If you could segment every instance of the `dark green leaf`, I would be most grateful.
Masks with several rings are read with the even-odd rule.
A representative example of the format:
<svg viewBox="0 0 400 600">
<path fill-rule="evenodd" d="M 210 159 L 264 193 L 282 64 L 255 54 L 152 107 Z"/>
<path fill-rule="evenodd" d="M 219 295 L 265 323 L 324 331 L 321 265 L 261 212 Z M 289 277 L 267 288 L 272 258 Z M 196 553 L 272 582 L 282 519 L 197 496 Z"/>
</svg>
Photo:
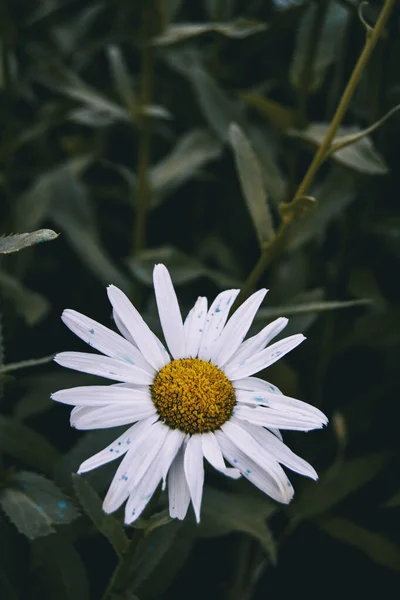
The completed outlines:
<svg viewBox="0 0 400 600">
<path fill-rule="evenodd" d="M 302 491 L 289 507 L 288 513 L 299 518 L 308 518 L 327 511 L 343 499 L 363 486 L 375 477 L 379 472 L 385 463 L 386 457 L 381 454 L 371 454 L 356 459 L 350 460 L 338 465 L 323 475 L 318 483 L 309 483 L 305 485 Z"/>
<path fill-rule="evenodd" d="M 84 510 L 96 527 L 109 541 L 113 547 L 116 553 L 120 556 L 127 550 L 129 542 L 119 521 L 112 515 L 105 513 L 102 508 L 102 501 L 98 495 L 84 478 L 79 475 L 73 475 L 73 480 L 75 491 Z"/>
<path fill-rule="evenodd" d="M 0 415 L 0 448 L 4 452 L 47 474 L 51 475 L 55 465 L 59 458 L 59 453 L 43 436 L 11 417 Z"/>
<path fill-rule="evenodd" d="M 274 231 L 272 219 L 268 204 L 268 199 L 264 187 L 259 163 L 249 141 L 239 126 L 234 123 L 229 126 L 229 137 L 235 156 L 236 166 L 238 173 L 244 198 L 261 246 L 274 238 Z"/>
<path fill-rule="evenodd" d="M 157 45 L 166 45 L 175 43 L 206 33 L 218 33 L 229 38 L 238 39 L 242 39 L 249 36 L 267 30 L 267 24 L 244 18 L 239 18 L 231 22 L 221 23 L 222 22 L 206 23 L 180 23 L 171 25 L 160 35 L 153 40 L 153 43 Z"/>
<path fill-rule="evenodd" d="M 18 280 L 4 271 L 0 271 L 0 290 L 3 296 L 13 304 L 14 309 L 25 321 L 29 326 L 33 326 L 45 316 L 50 309 L 50 305 L 47 299 L 40 294 L 27 288 Z"/>
<path fill-rule="evenodd" d="M 362 300 L 340 301 L 329 301 L 313 302 L 295 305 L 284 305 L 277 307 L 272 307 L 259 309 L 255 318 L 255 321 L 260 320 L 272 320 L 280 316 L 289 317 L 304 315 L 341 309 L 351 308 L 361 306 L 367 306 L 371 304 L 370 299 L 360 299 Z"/>
<path fill-rule="evenodd" d="M 85 567 L 78 553 L 71 542 L 59 534 L 35 540 L 32 546 L 34 567 L 35 567 L 47 593 L 46 597 L 56 600 L 91 600 L 88 581 Z"/>
<path fill-rule="evenodd" d="M 276 545 L 266 521 L 276 511 L 276 506 L 267 497 L 228 493 L 206 486 L 204 490 L 204 494 L 202 506 L 203 518 L 199 525 L 193 531 L 194 536 L 201 536 L 212 537 L 240 531 L 248 534 L 257 539 L 270 558 L 272 562 L 276 563 Z"/>
<path fill-rule="evenodd" d="M 57 238 L 58 234 L 51 230 L 47 229 L 43 229 L 30 233 L 16 234 L 0 238 L 0 254 L 9 254 L 34 245 L 40 243 L 53 240 Z"/>
<path fill-rule="evenodd" d="M 370 531 L 363 528 L 348 520 L 340 518 L 328 518 L 318 521 L 318 526 L 325 532 L 332 537 L 340 541 L 348 544 L 358 549 L 378 564 L 400 572 L 400 548 L 382 534 Z"/>
<path fill-rule="evenodd" d="M 107 53 L 111 72 L 114 82 L 115 87 L 121 99 L 128 111 L 133 111 L 135 104 L 135 97 L 132 79 L 122 53 L 119 47 L 114 45 L 112 45 L 107 47 Z"/>
<path fill-rule="evenodd" d="M 371 138 L 363 133 L 361 138 L 361 130 L 355 126 L 341 126 L 332 144 L 333 147 L 338 145 L 339 149 L 329 154 L 332 159 L 343 166 L 353 169 L 359 172 L 371 175 L 382 175 L 387 173 L 388 169 L 383 159 L 375 149 Z M 320 146 L 326 134 L 330 124 L 324 123 L 313 123 L 308 127 L 302 131 L 292 130 L 290 134 L 316 146 Z M 352 140 L 351 145 L 344 145 L 344 142 L 348 142 Z"/>
<path fill-rule="evenodd" d="M 329 2 L 329 6 L 324 19 L 324 24 L 320 33 L 319 40 L 313 62 L 313 70 L 310 85 L 310 91 L 316 91 L 321 84 L 328 68 L 335 61 L 340 43 L 348 21 L 349 14 L 347 9 L 337 2 Z M 311 3 L 305 12 L 298 30 L 295 48 L 290 69 L 290 80 L 293 86 L 297 88 L 301 88 L 304 69 L 304 65 L 307 55 L 316 12 L 318 8 L 316 3 Z"/>
<path fill-rule="evenodd" d="M 181 522 L 175 521 L 165 525 L 154 529 L 140 540 L 132 560 L 129 582 L 128 588 L 134 592 L 150 577 L 163 557 L 172 550 L 173 544 L 182 526 Z"/>
<path fill-rule="evenodd" d="M 12 523 L 16 526 L 19 532 L 31 539 L 43 536 L 47 536 L 55 531 L 51 524 L 52 522 L 47 515 L 31 498 L 21 491 L 13 488 L 5 488 L 0 491 L 0 504 L 3 510 Z"/>
<path fill-rule="evenodd" d="M 388 500 L 385 502 L 383 506 L 386 508 L 395 508 L 399 506 L 400 506 L 400 492 L 398 492 Z"/>
</svg>

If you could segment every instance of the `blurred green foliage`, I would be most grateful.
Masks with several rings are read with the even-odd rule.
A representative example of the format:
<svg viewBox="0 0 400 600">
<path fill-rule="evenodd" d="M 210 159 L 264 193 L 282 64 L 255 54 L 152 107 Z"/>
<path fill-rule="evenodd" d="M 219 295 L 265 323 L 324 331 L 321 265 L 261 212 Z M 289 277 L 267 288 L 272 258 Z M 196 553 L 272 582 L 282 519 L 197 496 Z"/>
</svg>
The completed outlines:
<svg viewBox="0 0 400 600">
<path fill-rule="evenodd" d="M 34 2 L 2 0 L 0 11 L 0 285 L 1 307 L 0 364 L 0 599 L 63 600 L 206 597 L 237 600 L 306 593 L 309 598 L 324 596 L 388 594 L 399 581 L 400 560 L 398 411 L 400 343 L 400 220 L 398 211 L 400 114 L 390 110 L 400 105 L 400 9 L 397 3 L 354 96 L 330 154 L 306 196 L 289 205 L 316 149 L 322 142 L 351 71 L 384 2 L 376 0 L 362 7 L 357 0 L 133 0 L 38 0 Z M 245 482 L 227 482 L 210 473 L 201 524 L 170 522 L 162 494 L 152 516 L 143 517 L 131 528 L 123 530 L 119 517 L 102 514 L 100 500 L 113 472 L 105 467 L 82 478 L 72 477 L 80 462 L 116 438 L 115 430 L 79 434 L 69 429 L 67 408 L 51 405 L 50 392 L 91 382 L 93 378 L 63 371 L 50 361 L 57 351 L 80 348 L 58 319 L 63 308 L 72 307 L 112 327 L 104 286 L 113 283 L 129 294 L 153 329 L 160 333 L 150 279 L 154 261 L 169 266 L 185 314 L 199 293 L 213 297 L 221 288 L 242 286 L 260 254 L 286 220 L 286 236 L 259 282 L 271 290 L 253 326 L 255 332 L 277 316 L 290 316 L 290 333 L 305 332 L 309 341 L 287 361 L 271 366 L 268 377 L 285 392 L 322 408 L 331 418 L 329 429 L 306 436 L 286 434 L 291 446 L 314 464 L 321 475 L 319 484 L 295 479 L 296 497 L 290 506 L 281 508 Z"/>
</svg>

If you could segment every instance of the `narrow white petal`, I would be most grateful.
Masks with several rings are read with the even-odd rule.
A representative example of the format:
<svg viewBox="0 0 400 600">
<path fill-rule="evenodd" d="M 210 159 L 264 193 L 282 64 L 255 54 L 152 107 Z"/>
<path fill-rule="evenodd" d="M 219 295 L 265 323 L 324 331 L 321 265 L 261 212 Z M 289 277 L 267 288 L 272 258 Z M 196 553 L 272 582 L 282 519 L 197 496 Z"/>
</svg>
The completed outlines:
<svg viewBox="0 0 400 600">
<path fill-rule="evenodd" d="M 124 402 L 100 407 L 84 406 L 79 406 L 74 408 L 71 413 L 70 421 L 71 427 L 81 430 L 98 429 L 110 428 L 133 423 L 133 422 L 148 418 L 156 413 L 155 407 L 150 400 L 139 400 L 130 403 Z"/>
<path fill-rule="evenodd" d="M 269 496 L 275 500 L 282 503 L 288 503 L 292 499 L 294 491 L 289 480 L 287 478 L 283 481 L 284 487 L 284 491 L 277 485 L 275 477 L 272 477 L 270 473 L 261 467 L 243 452 L 221 431 L 217 431 L 216 434 L 218 441 L 224 456 L 228 462 L 240 470 L 244 476 L 254 485 Z"/>
<path fill-rule="evenodd" d="M 125 363 L 120 360 L 94 354 L 75 352 L 63 352 L 56 355 L 54 359 L 58 364 L 64 367 L 114 380 L 129 383 L 150 385 L 153 381 L 153 377 L 147 372 L 133 365 Z"/>
<path fill-rule="evenodd" d="M 241 474 L 239 470 L 235 468 L 227 468 L 224 461 L 223 456 L 216 437 L 211 431 L 210 433 L 206 433 L 201 436 L 203 454 L 207 461 L 217 470 L 223 474 L 234 479 L 240 478 Z"/>
<path fill-rule="evenodd" d="M 284 495 L 287 493 L 287 477 L 282 468 L 272 456 L 242 427 L 237 419 L 233 418 L 225 423 L 224 423 L 221 429 L 226 436 L 233 442 L 235 446 L 256 463 L 274 479 L 278 487 Z"/>
<path fill-rule="evenodd" d="M 204 473 L 203 456 L 201 440 L 201 435 L 192 435 L 187 444 L 184 457 L 184 467 L 185 475 L 188 487 L 197 522 L 200 522 L 200 516 L 204 479 Z"/>
<path fill-rule="evenodd" d="M 115 286 L 110 285 L 107 290 L 108 296 L 111 303 L 120 320 L 128 331 L 131 336 L 149 364 L 153 366 L 156 370 L 160 370 L 168 361 L 166 358 L 166 352 L 161 349 L 159 339 L 158 344 L 153 333 L 135 308 L 124 293 Z"/>
<path fill-rule="evenodd" d="M 268 430 L 279 439 L 279 440 L 283 442 L 283 438 L 281 433 L 279 429 L 270 427 Z"/>
<path fill-rule="evenodd" d="M 137 486 L 130 490 L 129 497 L 125 509 L 125 524 L 131 524 L 139 517 L 150 500 L 158 486 L 161 478 L 160 470 L 157 465 L 152 465 L 146 472 Z"/>
<path fill-rule="evenodd" d="M 132 469 L 131 486 L 134 487 L 138 485 L 148 468 L 152 468 L 152 465 L 157 465 L 158 469 L 160 461 L 158 456 L 169 432 L 169 428 L 159 421 L 153 425 L 148 436 L 142 440 L 140 447 L 138 447 L 135 454 L 132 458 Z"/>
<path fill-rule="evenodd" d="M 207 313 L 207 299 L 204 297 L 199 297 L 193 307 L 188 314 L 184 323 L 185 347 L 185 356 L 194 358 L 197 357 L 201 340 L 203 335 Z"/>
<path fill-rule="evenodd" d="M 130 446 L 132 438 L 135 434 L 135 428 L 138 428 L 139 422 L 130 428 L 108 446 L 82 463 L 78 470 L 79 474 L 87 472 L 123 456 L 128 450 Z"/>
<path fill-rule="evenodd" d="M 275 320 L 265 327 L 257 334 L 242 343 L 238 349 L 228 362 L 230 367 L 240 365 L 240 363 L 251 357 L 255 354 L 263 350 L 275 336 L 279 334 L 286 326 L 288 322 L 288 319 L 283 317 Z"/>
<path fill-rule="evenodd" d="M 238 379 L 233 382 L 234 390 L 244 390 L 257 392 L 258 391 L 266 392 L 270 392 L 278 394 L 282 394 L 278 387 L 274 385 L 269 382 L 257 377 L 245 377 L 242 379 Z"/>
<path fill-rule="evenodd" d="M 293 452 L 271 432 L 261 427 L 249 424 L 242 424 L 245 428 L 259 444 L 269 452 L 280 463 L 292 470 L 300 474 L 311 478 L 317 480 L 318 476 L 314 468 L 306 461 Z"/>
<path fill-rule="evenodd" d="M 147 400 L 151 403 L 151 397 L 148 387 L 141 389 L 134 389 L 122 386 L 118 385 L 88 386 L 83 386 L 61 390 L 52 394 L 51 397 L 55 401 L 70 405 L 89 406 L 99 406 L 114 405 L 119 403 L 134 402 L 137 400 Z"/>
<path fill-rule="evenodd" d="M 271 365 L 297 346 L 306 339 L 302 334 L 297 334 L 279 341 L 244 361 L 243 363 L 238 366 L 228 366 L 223 370 L 229 379 L 233 380 L 241 379 L 258 372 Z"/>
<path fill-rule="evenodd" d="M 184 455 L 185 447 L 182 445 L 175 459 L 172 464 L 168 474 L 168 484 L 169 506 L 169 510 L 171 518 L 176 518 L 182 521 L 186 516 L 190 501 L 190 494 L 185 475 L 184 468 Z"/>
<path fill-rule="evenodd" d="M 113 318 L 114 321 L 116 326 L 125 339 L 129 341 L 130 343 L 136 347 L 138 346 L 129 331 L 125 326 L 118 314 L 116 310 L 113 308 L 112 312 Z"/>
<path fill-rule="evenodd" d="M 185 439 L 185 434 L 180 431 L 176 429 L 175 430 L 169 429 L 167 436 L 161 450 L 158 462 L 162 477 L 163 481 L 162 489 L 165 490 L 166 484 L 167 475 L 172 463 L 174 460 Z"/>
<path fill-rule="evenodd" d="M 181 314 L 175 291 L 168 271 L 164 265 L 159 264 L 154 267 L 153 276 L 154 287 L 159 316 L 164 335 L 166 341 L 170 352 L 174 359 L 185 358 L 185 339 Z"/>
<path fill-rule="evenodd" d="M 252 392 L 243 390 L 236 390 L 236 398 L 239 406 L 244 405 L 250 407 L 261 406 L 268 407 L 277 415 L 281 415 L 284 417 L 303 418 L 314 423 L 320 427 L 327 424 L 328 420 L 325 414 L 317 408 L 300 400 L 286 396 L 280 393 L 265 391 Z"/>
<path fill-rule="evenodd" d="M 199 347 L 198 358 L 204 360 L 209 360 L 216 342 L 222 333 L 223 329 L 234 301 L 238 295 L 240 290 L 232 289 L 223 292 L 218 295 L 210 307 L 207 314 L 205 322 L 203 335 Z"/>
<path fill-rule="evenodd" d="M 103 510 L 107 513 L 111 513 L 118 509 L 128 496 L 132 487 L 132 478 L 134 474 L 137 463 L 135 458 L 145 440 L 153 439 L 157 436 L 152 436 L 152 431 L 154 424 L 154 416 L 150 418 L 137 423 L 130 439 L 131 441 L 129 449 L 118 468 L 112 481 L 103 503 Z"/>
<path fill-rule="evenodd" d="M 258 291 L 248 298 L 236 311 L 231 317 L 225 326 L 211 353 L 211 361 L 219 367 L 223 367 L 238 349 L 246 335 L 253 321 L 255 315 L 267 292 L 266 288 Z"/>
<path fill-rule="evenodd" d="M 313 418 L 296 413 L 291 414 L 289 411 L 279 411 L 263 406 L 249 406 L 237 403 L 233 413 L 236 418 L 242 421 L 246 421 L 253 424 L 268 427 L 290 430 L 307 431 L 320 428 L 324 425 L 320 421 Z"/>
<path fill-rule="evenodd" d="M 98 350 L 109 357 L 121 360 L 130 364 L 135 365 L 154 376 L 155 370 L 145 359 L 140 351 L 128 341 L 116 333 L 93 320 L 71 309 L 66 309 L 62 315 L 62 320 L 69 328 L 73 332 L 90 346 Z"/>
</svg>

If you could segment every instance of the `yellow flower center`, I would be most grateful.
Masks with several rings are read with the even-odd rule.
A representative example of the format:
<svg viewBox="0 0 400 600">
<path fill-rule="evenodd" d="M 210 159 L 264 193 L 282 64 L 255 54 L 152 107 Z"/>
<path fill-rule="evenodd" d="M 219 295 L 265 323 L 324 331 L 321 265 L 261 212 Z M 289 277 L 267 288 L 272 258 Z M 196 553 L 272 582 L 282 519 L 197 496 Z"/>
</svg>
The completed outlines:
<svg viewBox="0 0 400 600">
<path fill-rule="evenodd" d="M 151 387 L 151 395 L 161 419 L 172 429 L 177 429 L 190 434 L 203 433 L 216 430 L 230 418 L 236 401 L 234 388 L 228 378 L 218 367 L 206 361 L 195 358 L 173 360 L 162 368 L 157 374 Z"/>
</svg>

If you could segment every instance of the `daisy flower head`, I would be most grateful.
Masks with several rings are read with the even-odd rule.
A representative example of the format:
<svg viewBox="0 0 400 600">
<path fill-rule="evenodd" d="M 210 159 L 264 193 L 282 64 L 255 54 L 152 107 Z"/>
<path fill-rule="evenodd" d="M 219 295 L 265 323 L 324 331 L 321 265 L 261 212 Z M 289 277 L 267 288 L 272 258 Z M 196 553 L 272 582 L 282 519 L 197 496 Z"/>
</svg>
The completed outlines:
<svg viewBox="0 0 400 600">
<path fill-rule="evenodd" d="M 278 318 L 252 337 L 243 341 L 268 290 L 257 291 L 243 303 L 228 320 L 229 311 L 240 290 L 228 290 L 219 294 L 208 309 L 206 298 L 200 296 L 183 322 L 169 272 L 163 264 L 154 267 L 154 287 L 160 321 L 168 350 L 150 329 L 124 293 L 111 284 L 106 290 L 113 309 L 113 316 L 120 335 L 76 311 L 68 309 L 63 312 L 62 319 L 72 332 L 100 353 L 63 352 L 56 355 L 55 361 L 64 367 L 100 376 L 118 382 L 110 385 L 86 386 L 58 391 L 51 396 L 53 400 L 73 406 L 70 425 L 82 430 L 129 426 L 123 434 L 106 448 L 82 463 L 78 472 L 84 473 L 123 456 L 104 500 L 103 508 L 106 513 L 114 512 L 125 502 L 125 523 L 130 524 L 138 518 L 160 483 L 168 490 L 170 516 L 184 520 L 191 501 L 197 521 L 200 517 L 204 477 L 204 459 L 219 472 L 233 479 L 243 476 L 277 502 L 288 503 L 295 493 L 281 465 L 316 480 L 317 474 L 311 465 L 295 454 L 283 443 L 280 430 L 288 429 L 306 431 L 322 427 L 328 420 L 320 410 L 302 401 L 285 396 L 274 385 L 253 375 L 274 363 L 306 339 L 299 333 L 269 345 L 287 324 L 287 318 Z"/>
</svg>

